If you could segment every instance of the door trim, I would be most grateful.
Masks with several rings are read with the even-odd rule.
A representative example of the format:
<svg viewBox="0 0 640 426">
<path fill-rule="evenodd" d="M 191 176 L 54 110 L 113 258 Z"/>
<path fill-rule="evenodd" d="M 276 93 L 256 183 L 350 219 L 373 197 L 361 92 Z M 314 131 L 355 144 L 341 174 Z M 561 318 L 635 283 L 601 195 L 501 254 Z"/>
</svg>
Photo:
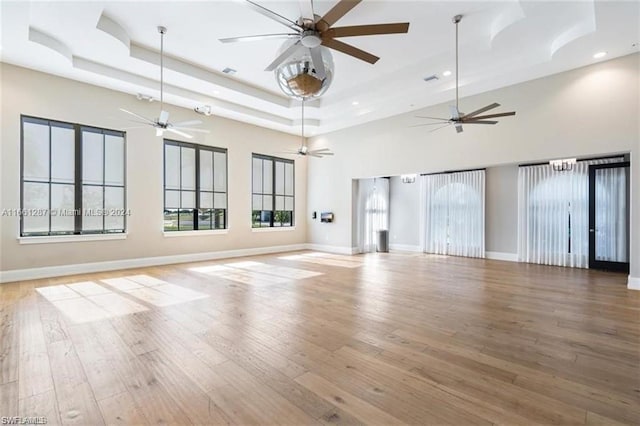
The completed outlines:
<svg viewBox="0 0 640 426">
<path fill-rule="evenodd" d="M 630 169 L 630 161 L 624 161 L 622 162 L 599 164 L 591 164 L 588 169 L 589 179 L 589 268 L 629 273 L 629 261 L 625 262 L 617 262 L 596 260 L 596 243 L 595 239 L 596 235 L 595 229 L 596 215 L 596 205 L 595 201 L 596 191 L 595 181 L 596 175 L 596 170 L 600 169 L 617 168 L 625 168 Z M 630 238 L 630 173 L 626 172 L 626 201 L 627 241 L 627 253 L 629 253 Z"/>
</svg>

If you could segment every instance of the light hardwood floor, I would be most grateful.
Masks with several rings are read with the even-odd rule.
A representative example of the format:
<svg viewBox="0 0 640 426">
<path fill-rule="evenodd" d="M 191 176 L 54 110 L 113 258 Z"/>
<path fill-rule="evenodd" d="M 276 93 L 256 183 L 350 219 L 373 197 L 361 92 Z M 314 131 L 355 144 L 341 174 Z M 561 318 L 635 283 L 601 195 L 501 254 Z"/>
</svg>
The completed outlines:
<svg viewBox="0 0 640 426">
<path fill-rule="evenodd" d="M 354 424 L 640 424 L 640 293 L 626 290 L 626 276 L 603 272 L 418 254 L 379 254 L 345 256 L 301 252 L 139 269 L 0 285 L 0 416 L 45 416 L 50 424 Z"/>
</svg>

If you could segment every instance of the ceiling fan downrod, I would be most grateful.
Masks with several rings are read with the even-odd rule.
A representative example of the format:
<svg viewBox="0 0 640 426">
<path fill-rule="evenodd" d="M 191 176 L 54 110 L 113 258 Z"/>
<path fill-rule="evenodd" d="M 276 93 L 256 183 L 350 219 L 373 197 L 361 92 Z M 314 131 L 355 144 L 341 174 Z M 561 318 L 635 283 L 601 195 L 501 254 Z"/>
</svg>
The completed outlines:
<svg viewBox="0 0 640 426">
<path fill-rule="evenodd" d="M 160 91 L 161 111 L 164 111 L 163 104 L 163 88 L 164 84 L 163 79 L 163 71 L 164 69 L 163 65 L 164 47 L 164 36 L 167 32 L 167 28 L 163 26 L 158 26 L 157 28 L 159 33 L 161 34 L 160 54 L 160 77 L 161 87 Z"/>
<path fill-rule="evenodd" d="M 462 15 L 455 15 L 452 20 L 455 25 L 456 31 L 455 37 L 456 47 L 455 53 L 456 69 L 456 108 L 459 112 L 459 96 L 458 92 L 459 88 L 459 59 L 458 52 L 459 48 L 458 35 L 458 25 L 462 18 Z"/>
</svg>

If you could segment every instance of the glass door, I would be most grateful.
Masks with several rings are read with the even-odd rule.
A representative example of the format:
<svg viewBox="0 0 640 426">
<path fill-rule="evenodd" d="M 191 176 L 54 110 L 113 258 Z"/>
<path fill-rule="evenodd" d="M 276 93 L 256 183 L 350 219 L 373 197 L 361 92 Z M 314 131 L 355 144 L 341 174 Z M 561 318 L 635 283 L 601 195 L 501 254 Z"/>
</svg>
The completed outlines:
<svg viewBox="0 0 640 426">
<path fill-rule="evenodd" d="M 629 212 L 630 178 L 629 162 L 589 165 L 589 268 L 628 272 L 629 268 Z"/>
</svg>

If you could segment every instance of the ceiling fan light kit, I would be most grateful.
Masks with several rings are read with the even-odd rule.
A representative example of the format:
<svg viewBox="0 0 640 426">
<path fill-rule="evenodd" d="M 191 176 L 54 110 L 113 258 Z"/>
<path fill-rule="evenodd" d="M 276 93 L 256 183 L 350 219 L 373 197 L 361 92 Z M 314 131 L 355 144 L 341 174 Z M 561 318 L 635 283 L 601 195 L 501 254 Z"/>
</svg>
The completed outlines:
<svg viewBox="0 0 640 426">
<path fill-rule="evenodd" d="M 458 26 L 464 16 L 459 14 L 453 17 L 452 21 L 455 25 L 455 43 L 456 47 L 455 54 L 456 59 L 455 74 L 455 105 L 449 105 L 451 117 L 447 119 L 443 118 L 434 117 L 416 116 L 419 118 L 424 118 L 434 120 L 434 122 L 416 125 L 410 127 L 431 126 L 439 126 L 430 131 L 430 133 L 445 127 L 452 125 L 455 127 L 457 133 L 463 132 L 463 124 L 473 124 L 496 125 L 498 121 L 488 119 L 515 115 L 515 112 L 510 112 L 481 115 L 480 114 L 500 106 L 498 103 L 493 103 L 469 113 L 460 112 L 459 105 L 459 57 L 458 53 L 459 49 L 458 30 Z"/>
<path fill-rule="evenodd" d="M 185 138 L 190 139 L 194 137 L 188 132 L 210 133 L 207 130 L 189 127 L 190 126 L 202 124 L 201 120 L 192 120 L 173 123 L 169 122 L 169 113 L 164 109 L 164 37 L 168 28 L 158 25 L 157 29 L 160 34 L 160 112 L 158 117 L 154 120 L 148 118 L 120 107 L 121 111 L 134 117 L 133 122 L 150 126 L 156 129 L 155 135 L 163 138 L 165 131 Z M 150 102 L 154 99 L 150 97 Z"/>
<path fill-rule="evenodd" d="M 315 14 L 313 0 L 299 0 L 307 14 L 293 21 L 250 0 L 245 0 L 245 4 L 257 12 L 287 27 L 288 33 L 259 35 L 219 39 L 224 43 L 273 39 L 286 39 L 274 61 L 264 70 L 275 71 L 277 83 L 286 95 L 299 99 L 305 99 L 321 96 L 330 85 L 333 73 L 333 62 L 329 48 L 372 64 L 378 61 L 379 57 L 336 39 L 344 37 L 408 33 L 409 23 L 398 23 L 335 27 L 333 25 L 363 0 L 339 0 L 323 17 Z M 312 79 L 319 80 L 314 83 Z"/>
</svg>

